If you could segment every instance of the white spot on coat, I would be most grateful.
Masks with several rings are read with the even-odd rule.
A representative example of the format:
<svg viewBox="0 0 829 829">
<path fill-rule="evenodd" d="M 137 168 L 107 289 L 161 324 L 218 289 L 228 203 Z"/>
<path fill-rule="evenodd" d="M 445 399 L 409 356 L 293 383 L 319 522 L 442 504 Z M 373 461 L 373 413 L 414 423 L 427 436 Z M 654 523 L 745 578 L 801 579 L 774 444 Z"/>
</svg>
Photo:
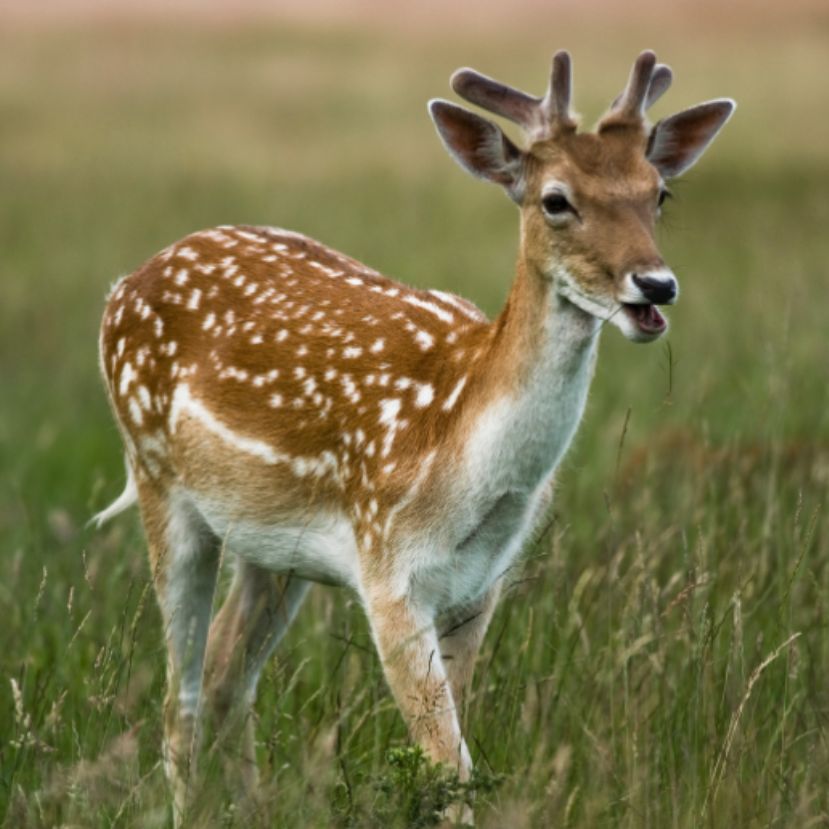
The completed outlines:
<svg viewBox="0 0 829 829">
<path fill-rule="evenodd" d="M 401 409 L 402 403 L 399 398 L 388 398 L 380 401 L 380 405 L 381 413 L 379 419 L 380 424 L 385 426 L 387 431 L 383 441 L 382 456 L 387 457 L 391 450 L 391 447 L 397 432 L 401 425 L 398 419 L 398 415 Z"/>
<path fill-rule="evenodd" d="M 442 405 L 442 409 L 445 411 L 450 411 L 456 403 L 464 387 L 468 377 L 465 374 L 457 383 Z"/>
<path fill-rule="evenodd" d="M 150 411 L 152 403 L 150 392 L 146 386 L 140 385 L 137 389 L 138 397 L 142 408 L 146 411 Z"/>
<path fill-rule="evenodd" d="M 426 351 L 433 347 L 434 341 L 434 336 L 423 330 L 418 330 L 415 339 L 421 350 Z"/>
<path fill-rule="evenodd" d="M 136 425 L 139 426 L 143 424 L 143 415 L 138 402 L 135 398 L 130 398 L 128 402 L 128 406 L 131 418 Z"/>
<path fill-rule="evenodd" d="M 431 384 L 421 384 L 418 388 L 415 401 L 416 407 L 423 408 L 429 405 L 432 401 L 434 397 L 434 390 Z"/>
<path fill-rule="evenodd" d="M 119 386 L 119 394 L 122 396 L 126 395 L 131 383 L 136 376 L 136 374 L 130 362 L 126 362 L 123 367 L 121 374 Z"/>
<path fill-rule="evenodd" d="M 185 246 L 180 248 L 176 251 L 176 256 L 187 260 L 192 262 L 198 260 L 198 253 L 189 246 Z"/>
<path fill-rule="evenodd" d="M 434 289 L 432 289 L 428 292 L 441 301 L 450 305 L 471 320 L 482 322 L 486 320 L 485 315 L 469 301 L 449 293 Z"/>
<path fill-rule="evenodd" d="M 412 294 L 408 294 L 403 297 L 404 301 L 412 305 L 427 311 L 437 317 L 442 321 L 450 324 L 454 322 L 454 316 L 450 313 L 434 303 L 420 298 Z"/>
</svg>

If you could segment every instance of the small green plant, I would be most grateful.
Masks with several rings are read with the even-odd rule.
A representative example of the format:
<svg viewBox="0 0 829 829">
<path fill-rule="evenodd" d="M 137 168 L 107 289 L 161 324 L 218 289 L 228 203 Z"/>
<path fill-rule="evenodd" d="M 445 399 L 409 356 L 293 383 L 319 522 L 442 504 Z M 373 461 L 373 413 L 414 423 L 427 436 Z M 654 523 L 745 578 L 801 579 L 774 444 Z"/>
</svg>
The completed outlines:
<svg viewBox="0 0 829 829">
<path fill-rule="evenodd" d="M 444 765 L 431 762 L 417 745 L 390 749 L 386 756 L 388 771 L 373 782 L 377 797 L 373 806 L 373 820 L 382 825 L 399 825 L 414 828 L 437 826 L 450 806 L 459 805 L 473 806 L 476 798 L 492 793 L 503 779 L 502 775 L 476 769 L 469 781 L 461 781 L 456 771 Z"/>
</svg>

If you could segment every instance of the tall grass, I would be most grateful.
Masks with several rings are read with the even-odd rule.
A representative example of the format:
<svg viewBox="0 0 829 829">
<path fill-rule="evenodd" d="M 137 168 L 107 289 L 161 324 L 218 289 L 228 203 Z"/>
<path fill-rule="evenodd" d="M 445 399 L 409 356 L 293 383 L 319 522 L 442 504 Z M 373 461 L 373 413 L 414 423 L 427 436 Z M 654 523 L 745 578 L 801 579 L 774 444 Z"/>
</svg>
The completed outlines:
<svg viewBox="0 0 829 829">
<path fill-rule="evenodd" d="M 683 78 L 665 106 L 731 93 L 742 103 L 733 126 L 678 191 L 661 242 L 683 285 L 668 345 L 638 349 L 607 331 L 585 422 L 559 476 L 554 510 L 513 573 L 480 658 L 465 728 L 481 778 L 476 782 L 478 821 L 491 827 L 803 827 L 829 824 L 827 569 L 829 456 L 825 290 L 829 178 L 823 113 L 815 113 L 809 129 L 774 133 L 773 101 L 785 91 L 788 111 L 807 121 L 816 88 L 805 67 L 827 67 L 814 34 L 776 32 L 782 69 L 756 83 L 767 62 L 769 33 L 701 58 L 676 35 L 668 40 Z M 422 109 L 426 97 L 442 92 L 449 70 L 465 62 L 536 88 L 553 45 L 447 39 L 421 32 L 416 38 L 266 27 L 223 31 L 100 28 L 5 35 L 0 52 L 0 285 L 0 556 L 0 811 L 7 826 L 169 826 L 171 813 L 159 753 L 165 652 L 136 515 L 125 515 L 97 534 L 82 525 L 123 483 L 119 444 L 97 378 L 95 342 L 104 293 L 110 281 L 186 231 L 220 222 L 276 223 L 302 229 L 406 281 L 459 291 L 494 313 L 506 292 L 516 241 L 516 219 L 506 199 L 461 175 L 443 155 Z M 262 679 L 256 717 L 264 810 L 260 817 L 241 816 L 216 787 L 217 769 L 208 767 L 196 823 L 205 825 L 392 826 L 427 824 L 435 798 L 466 796 L 406 752 L 406 732 L 385 686 L 361 609 L 345 591 L 317 588 Z M 631 35 L 598 54 L 585 31 L 574 31 L 580 105 L 593 112 L 615 93 L 640 43 Z"/>
</svg>

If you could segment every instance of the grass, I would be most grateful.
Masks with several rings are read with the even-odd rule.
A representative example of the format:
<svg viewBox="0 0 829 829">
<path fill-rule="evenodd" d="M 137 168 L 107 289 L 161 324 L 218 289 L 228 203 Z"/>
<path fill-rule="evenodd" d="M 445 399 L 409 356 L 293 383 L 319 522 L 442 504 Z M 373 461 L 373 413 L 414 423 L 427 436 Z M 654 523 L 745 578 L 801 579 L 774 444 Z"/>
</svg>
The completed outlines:
<svg viewBox="0 0 829 829">
<path fill-rule="evenodd" d="M 651 40 L 681 71 L 664 108 L 726 93 L 742 106 L 709 157 L 679 185 L 662 234 L 663 253 L 679 275 L 684 295 L 673 313 L 669 345 L 636 348 L 607 331 L 585 422 L 560 474 L 554 511 L 513 576 L 481 655 L 465 729 L 481 776 L 476 782 L 478 822 L 485 827 L 801 827 L 829 825 L 827 490 L 829 486 L 829 355 L 824 311 L 829 179 L 826 114 L 812 107 L 827 66 L 819 35 L 796 26 L 768 28 L 731 43 L 712 26 L 704 55 L 680 33 Z M 462 176 L 444 156 L 423 111 L 426 97 L 443 93 L 449 71 L 464 62 L 538 88 L 551 46 L 548 36 L 506 33 L 472 38 L 271 26 L 216 29 L 116 26 L 3 32 L 0 54 L 0 285 L 0 562 L 0 812 L 7 826 L 169 826 L 168 799 L 159 758 L 165 656 L 137 516 L 127 514 L 99 533 L 82 528 L 87 517 L 121 489 L 120 446 L 98 381 L 95 346 L 104 293 L 113 279 L 188 230 L 223 222 L 277 223 L 304 230 L 407 282 L 456 290 L 494 313 L 505 295 L 517 239 L 514 211 L 502 196 Z M 425 826 L 436 798 L 466 796 L 407 751 L 405 730 L 385 687 L 360 607 L 347 593 L 318 587 L 261 682 L 256 725 L 264 793 L 274 826 Z M 590 47 L 595 32 L 573 27 L 578 101 L 593 116 L 614 93 L 641 42 L 632 32 L 601 52 Z M 200 820 L 206 825 L 250 825 L 211 789 L 210 769 Z M 771 42 L 781 69 L 765 71 Z"/>
</svg>

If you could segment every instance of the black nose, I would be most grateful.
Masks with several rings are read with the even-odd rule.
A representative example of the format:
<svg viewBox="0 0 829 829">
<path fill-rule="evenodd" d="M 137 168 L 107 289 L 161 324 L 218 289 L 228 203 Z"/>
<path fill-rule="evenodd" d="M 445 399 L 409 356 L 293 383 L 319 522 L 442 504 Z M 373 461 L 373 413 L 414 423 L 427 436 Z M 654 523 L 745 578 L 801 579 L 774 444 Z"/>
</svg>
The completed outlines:
<svg viewBox="0 0 829 829">
<path fill-rule="evenodd" d="M 674 300 L 677 292 L 676 281 L 672 278 L 663 279 L 645 276 L 643 278 L 635 274 L 632 277 L 633 282 L 639 289 L 645 298 L 652 304 L 667 304 Z"/>
</svg>

